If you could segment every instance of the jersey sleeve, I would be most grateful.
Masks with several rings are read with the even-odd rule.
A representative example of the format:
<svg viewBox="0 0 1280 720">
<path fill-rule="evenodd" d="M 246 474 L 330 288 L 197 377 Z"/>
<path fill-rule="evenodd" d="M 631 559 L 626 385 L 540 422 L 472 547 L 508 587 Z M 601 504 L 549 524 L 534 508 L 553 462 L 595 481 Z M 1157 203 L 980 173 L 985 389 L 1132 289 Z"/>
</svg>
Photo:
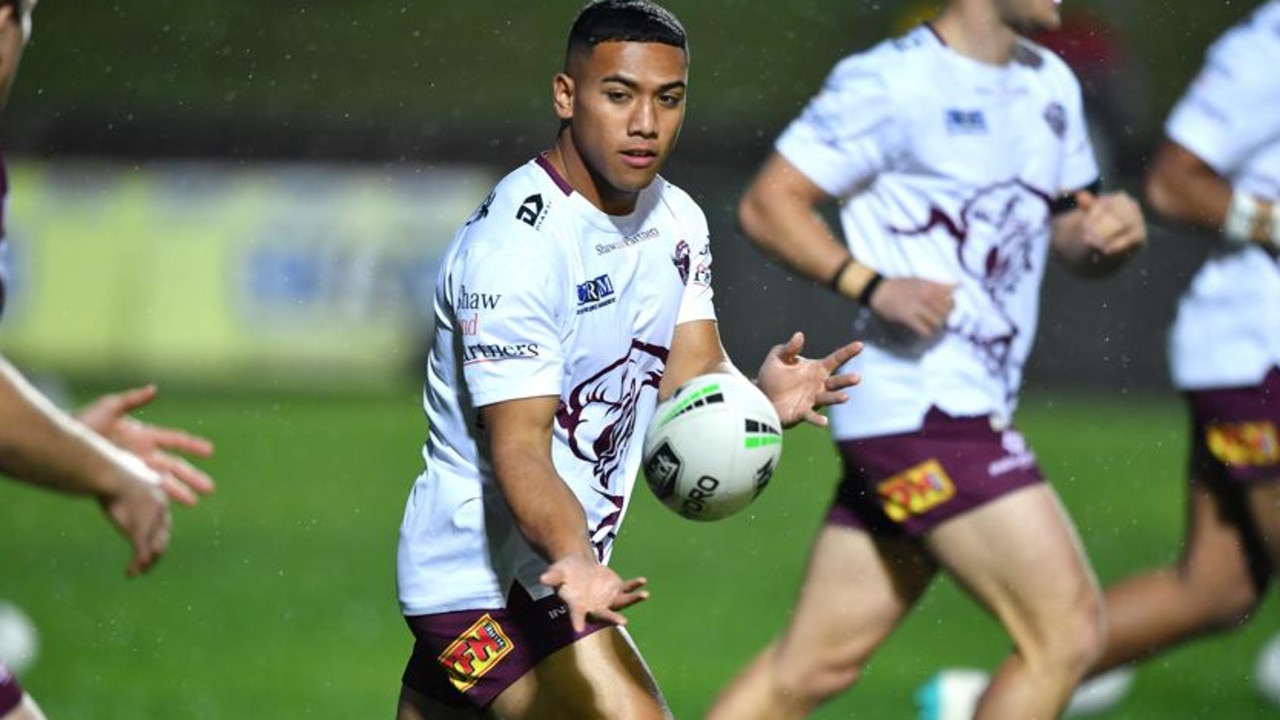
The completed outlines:
<svg viewBox="0 0 1280 720">
<path fill-rule="evenodd" d="M 827 79 L 824 86 L 803 111 L 784 131 L 776 143 L 775 149 L 831 197 L 842 198 L 852 194 L 888 167 L 902 141 L 902 124 L 895 121 L 895 107 L 888 80 L 868 56 L 854 56 L 837 65 Z"/>
<path fill-rule="evenodd" d="M 459 329 L 460 346 L 458 351 L 466 384 L 476 408 L 507 400 L 560 394 L 565 361 L 562 346 L 565 301 L 562 288 L 567 286 L 562 265 L 554 255 L 523 250 L 517 252 L 506 246 L 479 242 L 458 254 L 448 279 L 447 301 L 452 305 Z"/>
<path fill-rule="evenodd" d="M 690 273 L 686 284 L 677 318 L 677 324 L 700 320 L 716 320 L 713 300 L 712 277 L 712 257 L 709 231 L 705 217 L 700 210 L 690 200 L 691 210 L 694 215 L 693 230 L 690 252 Z"/>
<path fill-rule="evenodd" d="M 1069 193 L 1089 187 L 1098 181 L 1100 174 L 1095 153 L 1090 139 L 1088 124 L 1084 110 L 1081 88 L 1073 73 L 1063 65 L 1065 84 L 1063 95 L 1063 108 L 1065 119 L 1063 130 L 1063 155 L 1058 192 Z"/>
<path fill-rule="evenodd" d="M 1272 41 L 1267 48 L 1260 42 L 1249 43 L 1249 48 L 1241 37 L 1237 42 L 1214 48 L 1206 65 L 1173 110 L 1165 126 L 1167 136 L 1190 151 L 1223 176 L 1232 176 L 1259 148 L 1280 137 L 1280 123 L 1275 122 L 1280 110 L 1280 78 L 1275 69 L 1280 60 L 1280 42 Z"/>
</svg>

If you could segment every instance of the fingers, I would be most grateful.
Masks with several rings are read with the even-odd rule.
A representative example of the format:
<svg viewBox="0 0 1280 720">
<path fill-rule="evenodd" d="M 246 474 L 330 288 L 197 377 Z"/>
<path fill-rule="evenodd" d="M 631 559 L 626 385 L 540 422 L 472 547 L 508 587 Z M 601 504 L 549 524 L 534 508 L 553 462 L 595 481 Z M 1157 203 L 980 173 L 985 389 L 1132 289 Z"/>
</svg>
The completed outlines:
<svg viewBox="0 0 1280 720">
<path fill-rule="evenodd" d="M 792 364 L 796 362 L 803 349 L 805 340 L 803 332 L 796 331 L 789 340 L 780 347 L 778 355 L 781 360 L 786 364 Z"/>
<path fill-rule="evenodd" d="M 170 428 L 151 426 L 146 426 L 146 430 L 150 434 L 155 445 L 198 457 L 208 457 L 213 453 L 214 447 L 211 441 L 199 436 L 195 436 L 183 431 Z"/>
<path fill-rule="evenodd" d="M 164 476 L 162 485 L 171 498 L 185 505 L 194 505 L 198 500 L 198 496 L 210 494 L 215 488 L 215 484 L 211 477 L 182 458 L 157 451 L 149 455 L 145 460 L 150 467 Z"/>
<path fill-rule="evenodd" d="M 128 414 L 135 410 L 144 406 L 153 400 L 157 393 L 157 387 L 153 384 L 139 387 L 104 396 L 99 401 L 115 416 L 120 416 Z"/>
<path fill-rule="evenodd" d="M 863 350 L 863 344 L 859 341 L 853 341 L 837 349 L 825 357 L 822 362 L 823 367 L 829 372 L 833 372 L 857 355 Z"/>
<path fill-rule="evenodd" d="M 1099 198 L 1087 207 L 1081 205 L 1084 215 L 1084 242 L 1105 255 L 1112 256 L 1129 252 L 1141 246 L 1146 240 L 1146 230 L 1140 206 L 1127 193 L 1117 192 Z"/>
<path fill-rule="evenodd" d="M 162 503 L 157 506 L 138 508 L 123 507 L 113 515 L 128 535 L 133 551 L 131 559 L 126 569 L 126 575 L 132 578 L 151 570 L 167 550 L 171 536 L 171 517 L 166 506 Z"/>
</svg>

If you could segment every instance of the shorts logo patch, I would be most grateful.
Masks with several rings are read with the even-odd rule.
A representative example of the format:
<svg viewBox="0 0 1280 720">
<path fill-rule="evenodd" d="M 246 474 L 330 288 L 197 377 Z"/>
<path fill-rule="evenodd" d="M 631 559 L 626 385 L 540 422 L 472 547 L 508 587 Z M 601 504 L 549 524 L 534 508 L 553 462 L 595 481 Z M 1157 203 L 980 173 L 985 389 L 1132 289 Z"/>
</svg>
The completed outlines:
<svg viewBox="0 0 1280 720">
<path fill-rule="evenodd" d="M 437 659 L 445 669 L 451 683 L 461 692 L 465 692 L 473 686 L 515 647 L 496 620 L 486 613 L 452 643 Z"/>
<path fill-rule="evenodd" d="M 1206 431 L 1206 444 L 1214 456 L 1227 465 L 1238 466 L 1264 466 L 1280 461 L 1280 442 L 1275 424 L 1267 421 L 1218 424 L 1209 425 Z"/>
<path fill-rule="evenodd" d="M 877 491 L 885 512 L 891 520 L 901 523 L 913 515 L 918 516 L 952 498 L 955 494 L 954 483 L 936 459 L 931 459 L 889 478 L 877 484 Z"/>
</svg>

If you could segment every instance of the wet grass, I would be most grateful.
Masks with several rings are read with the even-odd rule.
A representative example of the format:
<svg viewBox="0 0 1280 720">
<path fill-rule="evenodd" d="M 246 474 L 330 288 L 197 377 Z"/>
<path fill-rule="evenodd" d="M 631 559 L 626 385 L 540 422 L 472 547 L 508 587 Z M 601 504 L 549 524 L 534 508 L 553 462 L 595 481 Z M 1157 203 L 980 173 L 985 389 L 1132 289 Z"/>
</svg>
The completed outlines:
<svg viewBox="0 0 1280 720">
<path fill-rule="evenodd" d="M 41 629 L 42 657 L 23 680 L 53 718 L 390 718 L 409 639 L 394 602 L 394 551 L 403 498 L 418 468 L 423 427 L 415 388 L 393 398 L 277 398 L 171 395 L 152 412 L 151 420 L 195 427 L 219 442 L 219 455 L 207 464 L 221 482 L 220 492 L 195 510 L 179 510 L 173 550 L 153 576 L 124 581 L 125 550 L 89 502 L 67 500 L 11 484 L 0 485 L 0 596 L 24 607 Z M 633 633 L 679 717 L 699 717 L 719 687 L 783 625 L 798 583 L 803 563 L 835 479 L 836 459 L 821 430 L 791 431 L 783 465 L 766 494 L 742 515 L 717 524 L 691 524 L 664 510 L 641 486 L 614 560 L 622 574 L 649 576 L 654 599 L 630 612 Z M 1174 557 L 1181 532 L 1185 441 L 1182 409 L 1173 398 L 1108 400 L 1040 394 L 1026 400 L 1020 424 L 1070 509 L 1103 582 Z M 1008 649 L 1000 629 L 950 582 L 941 581 L 876 659 L 861 686 L 824 709 L 821 718 L 910 718 L 910 693 L 939 665 L 993 665 Z M 1145 665 L 1128 700 L 1111 718 L 1264 718 L 1277 712 L 1259 705 L 1249 680 L 1254 654 L 1274 626 L 1274 605 L 1266 605 L 1254 626 L 1232 636 L 1200 642 Z"/>
</svg>

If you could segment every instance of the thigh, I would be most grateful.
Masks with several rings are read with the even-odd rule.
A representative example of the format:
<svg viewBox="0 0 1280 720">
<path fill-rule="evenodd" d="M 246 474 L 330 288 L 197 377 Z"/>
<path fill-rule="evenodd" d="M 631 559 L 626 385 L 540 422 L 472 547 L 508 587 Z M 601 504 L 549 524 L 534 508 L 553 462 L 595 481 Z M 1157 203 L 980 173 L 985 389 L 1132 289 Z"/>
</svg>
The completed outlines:
<svg viewBox="0 0 1280 720">
<path fill-rule="evenodd" d="M 1248 500 L 1252 524 L 1248 527 L 1246 532 L 1252 543 L 1260 548 L 1251 565 L 1257 590 L 1260 596 L 1265 591 L 1265 581 L 1270 578 L 1280 559 L 1280 480 L 1263 483 L 1256 483 L 1248 489 Z"/>
<path fill-rule="evenodd" d="M 500 694 L 489 707 L 491 717 L 507 720 L 558 718 L 569 720 L 603 718 L 622 720 L 668 720 L 671 716 L 651 674 L 630 637 L 622 627 L 613 627 L 592 634 L 562 648 L 544 659 Z"/>
<path fill-rule="evenodd" d="M 926 538 L 927 546 L 938 561 L 968 590 L 1003 622 L 1017 641 L 1029 641 L 1081 603 L 1096 603 L 1100 590 L 1073 525 L 1052 488 L 1045 483 L 1024 488 L 941 525 Z"/>
<path fill-rule="evenodd" d="M 902 537 L 873 535 L 863 530 L 829 523 L 821 529 L 812 550 L 805 577 L 791 621 L 779 646 L 779 665 L 801 672 L 815 665 L 858 663 L 864 660 L 891 632 L 904 615 L 918 600 L 935 574 L 936 566 L 916 541 Z"/>
<path fill-rule="evenodd" d="M 483 713 L 467 705 L 447 704 L 436 700 L 406 685 L 402 685 L 396 716 L 396 720 L 481 720 L 487 716 Z"/>
</svg>

